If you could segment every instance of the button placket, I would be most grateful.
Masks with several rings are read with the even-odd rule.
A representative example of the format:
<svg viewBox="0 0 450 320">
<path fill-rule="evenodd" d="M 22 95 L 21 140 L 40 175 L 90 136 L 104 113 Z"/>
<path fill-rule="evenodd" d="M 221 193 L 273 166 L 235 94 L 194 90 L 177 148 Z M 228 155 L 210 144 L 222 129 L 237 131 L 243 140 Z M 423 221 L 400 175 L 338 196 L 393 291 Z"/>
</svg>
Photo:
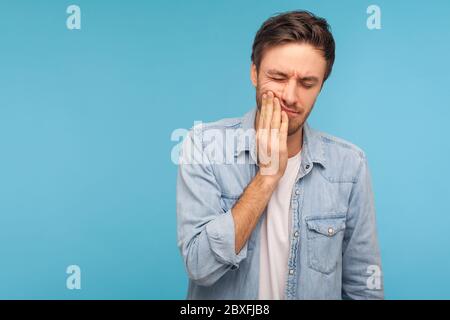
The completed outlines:
<svg viewBox="0 0 450 320">
<path fill-rule="evenodd" d="M 292 234 L 290 252 L 288 266 L 288 271 L 286 291 L 286 295 L 287 299 L 292 299 L 296 296 L 297 272 L 297 265 L 299 242 L 300 242 L 299 235 L 300 237 L 299 228 L 299 209 L 301 206 L 300 204 L 302 200 L 300 197 L 301 193 L 299 180 L 295 181 L 292 199 L 292 225 L 291 230 Z"/>
</svg>

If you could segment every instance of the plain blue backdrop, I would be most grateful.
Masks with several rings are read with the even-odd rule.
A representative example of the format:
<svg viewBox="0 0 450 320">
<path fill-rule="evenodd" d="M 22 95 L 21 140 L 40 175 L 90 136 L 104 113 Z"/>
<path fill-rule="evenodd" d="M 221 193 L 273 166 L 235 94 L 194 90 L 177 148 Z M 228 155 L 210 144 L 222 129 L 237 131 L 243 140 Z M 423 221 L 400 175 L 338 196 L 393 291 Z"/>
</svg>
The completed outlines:
<svg viewBox="0 0 450 320">
<path fill-rule="evenodd" d="M 450 85 L 450 1 L 281 1 L 277 0 L 177 1 L 12 1 L 0 0 L 0 298 L 113 299 L 184 299 L 187 288 L 187 278 L 176 243 L 175 191 L 177 166 L 171 162 L 171 151 L 178 141 L 171 141 L 171 133 L 178 128 L 190 128 L 196 120 L 207 121 L 241 115 L 254 106 L 254 90 L 249 79 L 251 46 L 255 33 L 263 21 L 274 13 L 296 9 L 306 9 L 326 18 L 331 25 L 337 45 L 335 67 L 321 94 L 309 119 L 312 126 L 355 143 L 366 151 L 373 178 L 386 293 L 388 299 L 450 298 L 450 190 L 449 185 Z M 73 264 L 81 267 L 81 290 L 67 290 L 66 285 L 66 267 Z M 366 28 L 367 7 L 372 4 L 381 7 L 381 31 Z M 81 9 L 81 30 L 68 30 L 66 7 L 76 3 Z"/>
</svg>

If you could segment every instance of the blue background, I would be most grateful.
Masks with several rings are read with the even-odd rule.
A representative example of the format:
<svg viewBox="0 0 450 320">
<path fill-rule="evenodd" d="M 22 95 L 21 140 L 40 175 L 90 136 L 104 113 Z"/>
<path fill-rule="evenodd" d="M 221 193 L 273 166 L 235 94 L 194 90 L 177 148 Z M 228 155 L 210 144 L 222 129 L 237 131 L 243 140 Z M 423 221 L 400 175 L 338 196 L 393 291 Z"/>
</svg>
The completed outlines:
<svg viewBox="0 0 450 320">
<path fill-rule="evenodd" d="M 337 43 L 335 67 L 316 104 L 309 121 L 312 126 L 353 142 L 366 150 L 373 178 L 387 299 L 450 298 L 450 238 L 449 137 L 450 1 L 259 1 L 255 0 L 199 1 L 10 1 L 0 0 L 0 298 L 112 299 L 184 299 L 187 288 L 187 278 L 176 243 L 175 189 L 177 166 L 171 162 L 171 150 L 179 142 L 170 140 L 173 129 L 191 127 L 195 120 L 209 121 L 243 114 L 254 105 L 254 91 L 249 78 L 251 45 L 256 31 L 264 20 L 274 13 L 295 9 L 307 9 L 329 20 Z M 66 9 L 71 3 L 81 6 L 82 30 L 66 29 Z M 382 30 L 370 30 L 366 27 L 367 7 L 373 3 L 381 7 Z M 66 289 L 66 267 L 72 264 L 80 265 L 82 290 Z"/>
</svg>

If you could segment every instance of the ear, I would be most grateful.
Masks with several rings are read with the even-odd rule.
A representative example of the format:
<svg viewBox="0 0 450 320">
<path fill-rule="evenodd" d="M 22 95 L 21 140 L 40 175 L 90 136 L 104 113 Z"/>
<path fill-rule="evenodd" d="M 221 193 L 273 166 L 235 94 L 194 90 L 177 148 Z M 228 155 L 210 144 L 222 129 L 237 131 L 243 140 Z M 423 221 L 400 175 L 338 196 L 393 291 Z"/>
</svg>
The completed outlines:
<svg viewBox="0 0 450 320">
<path fill-rule="evenodd" d="M 257 84 L 257 72 L 256 65 L 253 63 L 252 62 L 251 67 L 250 73 L 251 81 L 252 83 L 255 88 L 256 88 Z"/>
</svg>

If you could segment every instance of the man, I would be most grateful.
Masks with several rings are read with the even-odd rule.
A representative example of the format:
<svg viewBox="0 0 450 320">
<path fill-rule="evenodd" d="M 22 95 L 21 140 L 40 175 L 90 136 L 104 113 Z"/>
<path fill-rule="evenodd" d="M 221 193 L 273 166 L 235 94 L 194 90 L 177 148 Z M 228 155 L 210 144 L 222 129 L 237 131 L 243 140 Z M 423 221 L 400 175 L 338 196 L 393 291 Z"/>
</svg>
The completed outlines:
<svg viewBox="0 0 450 320">
<path fill-rule="evenodd" d="M 383 298 L 380 258 L 377 237 L 373 194 L 367 160 L 363 151 L 353 144 L 310 128 L 306 121 L 322 88 L 332 69 L 335 55 L 335 43 L 326 20 L 305 11 L 294 11 L 277 15 L 265 21 L 255 36 L 252 51 L 251 80 L 256 89 L 256 107 L 241 118 L 227 119 L 194 127 L 189 133 L 183 144 L 177 183 L 177 205 L 178 243 L 189 277 L 188 299 L 376 299 Z M 225 154 L 226 161 L 219 162 L 220 154 Z"/>
</svg>

